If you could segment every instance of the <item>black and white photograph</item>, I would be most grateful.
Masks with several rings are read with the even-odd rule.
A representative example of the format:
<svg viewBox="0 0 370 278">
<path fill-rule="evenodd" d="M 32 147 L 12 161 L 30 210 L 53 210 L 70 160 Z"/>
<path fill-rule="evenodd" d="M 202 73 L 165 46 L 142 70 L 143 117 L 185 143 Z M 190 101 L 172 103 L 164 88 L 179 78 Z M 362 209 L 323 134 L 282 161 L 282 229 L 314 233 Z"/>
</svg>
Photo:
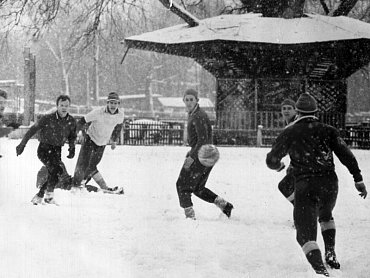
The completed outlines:
<svg viewBox="0 0 370 278">
<path fill-rule="evenodd" d="M 370 0 L 13 0 L 0 0 L 0 277 L 12 278 L 311 278 L 316 277 L 369 278 L 370 206 L 367 190 L 370 180 Z"/>
</svg>

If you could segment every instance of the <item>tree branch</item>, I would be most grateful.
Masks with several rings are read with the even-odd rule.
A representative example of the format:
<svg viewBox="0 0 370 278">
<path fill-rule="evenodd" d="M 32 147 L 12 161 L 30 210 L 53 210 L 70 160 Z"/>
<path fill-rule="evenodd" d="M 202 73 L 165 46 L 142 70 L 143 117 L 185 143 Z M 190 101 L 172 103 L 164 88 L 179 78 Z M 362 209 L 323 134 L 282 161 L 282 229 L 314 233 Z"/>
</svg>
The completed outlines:
<svg viewBox="0 0 370 278">
<path fill-rule="evenodd" d="M 194 27 L 199 25 L 199 20 L 194 16 L 180 6 L 172 0 L 159 0 L 164 6 L 177 15 L 185 21 L 190 27 Z"/>
<path fill-rule="evenodd" d="M 343 0 L 338 7 L 333 13 L 333 16 L 345 16 L 349 14 L 349 13 L 356 4 L 357 4 L 358 0 Z"/>
</svg>

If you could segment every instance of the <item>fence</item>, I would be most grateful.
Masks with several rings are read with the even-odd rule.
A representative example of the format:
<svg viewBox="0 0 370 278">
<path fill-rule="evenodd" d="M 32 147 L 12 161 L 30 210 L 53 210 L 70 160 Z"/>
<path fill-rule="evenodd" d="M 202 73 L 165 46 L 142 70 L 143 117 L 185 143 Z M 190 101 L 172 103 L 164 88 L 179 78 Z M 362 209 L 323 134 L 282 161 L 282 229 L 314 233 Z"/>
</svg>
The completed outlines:
<svg viewBox="0 0 370 278">
<path fill-rule="evenodd" d="M 271 146 L 278 135 L 282 132 L 284 125 L 281 116 L 278 112 L 232 112 L 223 114 L 218 114 L 218 119 L 222 119 L 214 122 L 213 129 L 213 136 L 214 144 L 219 145 L 260 146 Z M 187 137 L 186 130 L 186 121 L 167 121 L 139 120 L 132 122 L 126 121 L 122 129 L 120 143 L 128 145 L 182 145 L 186 144 Z M 370 126 L 358 124 L 358 125 L 338 126 L 343 138 L 348 145 L 353 148 L 370 149 Z M 318 114 L 321 121 L 328 123 L 335 126 L 344 120 L 344 115 L 326 114 Z M 230 121 L 233 123 L 226 128 L 225 122 Z"/>
<path fill-rule="evenodd" d="M 284 125 L 280 114 L 275 112 L 231 112 L 228 114 L 218 115 L 218 120 L 212 122 L 213 126 L 213 136 L 214 144 L 219 145 L 260 146 L 271 146 L 278 135 L 282 132 Z M 146 119 L 144 120 L 127 120 L 122 124 L 120 140 L 119 144 L 130 145 L 185 145 L 187 142 L 186 125 L 186 121 L 152 120 Z M 370 149 L 370 124 L 348 124 L 345 126 L 339 126 L 339 130 L 344 140 L 351 148 Z M 338 127 L 336 123 L 343 121 L 343 115 L 324 115 L 319 116 L 320 120 Z M 10 133 L 8 137 L 17 138 L 21 138 L 29 128 L 22 128 Z M 230 121 L 234 124 L 226 125 L 225 121 Z"/>
</svg>

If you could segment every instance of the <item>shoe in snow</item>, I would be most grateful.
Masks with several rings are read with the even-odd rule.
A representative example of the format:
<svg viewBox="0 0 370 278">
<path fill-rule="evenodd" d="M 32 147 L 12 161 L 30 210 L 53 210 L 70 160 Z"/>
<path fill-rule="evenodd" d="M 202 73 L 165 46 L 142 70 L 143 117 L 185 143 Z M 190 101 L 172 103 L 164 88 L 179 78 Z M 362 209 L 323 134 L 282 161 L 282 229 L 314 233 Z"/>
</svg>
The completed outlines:
<svg viewBox="0 0 370 278">
<path fill-rule="evenodd" d="M 58 205 L 55 200 L 54 197 L 54 192 L 46 192 L 44 199 L 44 202 L 47 204 L 51 204 Z"/>
<path fill-rule="evenodd" d="M 88 192 L 98 192 L 99 190 L 99 188 L 95 186 L 87 184 L 86 183 L 85 187 Z"/>
<path fill-rule="evenodd" d="M 35 205 L 41 204 L 43 199 L 41 196 L 40 198 L 37 194 L 32 198 L 31 203 L 33 203 Z"/>
<path fill-rule="evenodd" d="M 330 250 L 325 253 L 325 260 L 326 262 L 331 268 L 336 269 L 340 269 L 340 263 L 338 261 L 336 257 L 335 251 L 334 250 Z"/>
<path fill-rule="evenodd" d="M 184 210 L 186 218 L 194 220 L 196 220 L 195 215 L 195 214 L 194 210 L 192 206 L 189 207 L 185 208 L 184 209 Z"/>
<path fill-rule="evenodd" d="M 124 194 L 124 190 L 123 187 L 120 187 L 116 186 L 112 188 L 107 187 L 109 188 L 107 188 L 102 190 L 106 193 L 117 194 Z"/>
<path fill-rule="evenodd" d="M 323 276 L 329 277 L 329 274 L 322 260 L 321 253 L 322 252 L 318 249 L 315 249 L 306 254 L 306 256 L 309 262 L 316 273 L 320 275 L 325 275 Z"/>
<path fill-rule="evenodd" d="M 223 213 L 229 218 L 230 218 L 232 209 L 234 208 L 232 204 L 228 202 L 227 203 L 225 207 L 224 206 Z"/>
</svg>

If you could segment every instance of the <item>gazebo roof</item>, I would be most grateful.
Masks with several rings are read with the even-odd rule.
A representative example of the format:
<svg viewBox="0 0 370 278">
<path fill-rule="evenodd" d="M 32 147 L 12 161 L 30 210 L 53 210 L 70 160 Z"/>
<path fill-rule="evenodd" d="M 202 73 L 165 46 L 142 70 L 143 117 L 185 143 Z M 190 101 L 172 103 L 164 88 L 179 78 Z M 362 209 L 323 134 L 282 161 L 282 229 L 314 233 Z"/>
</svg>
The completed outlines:
<svg viewBox="0 0 370 278">
<path fill-rule="evenodd" d="M 306 17 L 289 19 L 263 17 L 259 14 L 243 14 L 239 15 L 223 15 L 202 20 L 198 26 L 190 27 L 186 24 L 179 25 L 129 37 L 124 40 L 128 47 L 193 58 L 217 77 L 271 77 L 302 76 L 321 79 L 334 79 L 347 77 L 361 67 L 368 64 L 370 60 L 370 24 L 344 16 L 335 17 L 307 14 Z"/>
<path fill-rule="evenodd" d="M 138 41 L 167 44 L 178 44 L 205 41 L 203 42 L 219 40 L 242 42 L 269 43 L 274 44 L 296 44 L 322 42 L 344 40 L 361 39 L 363 38 L 370 39 L 370 24 L 344 16 L 335 17 L 307 14 L 307 17 L 288 19 L 280 18 L 262 17 L 261 14 L 242 14 L 240 15 L 222 15 L 201 20 L 199 26 L 190 27 L 186 24 L 182 24 L 127 38 L 124 42 Z"/>
</svg>

